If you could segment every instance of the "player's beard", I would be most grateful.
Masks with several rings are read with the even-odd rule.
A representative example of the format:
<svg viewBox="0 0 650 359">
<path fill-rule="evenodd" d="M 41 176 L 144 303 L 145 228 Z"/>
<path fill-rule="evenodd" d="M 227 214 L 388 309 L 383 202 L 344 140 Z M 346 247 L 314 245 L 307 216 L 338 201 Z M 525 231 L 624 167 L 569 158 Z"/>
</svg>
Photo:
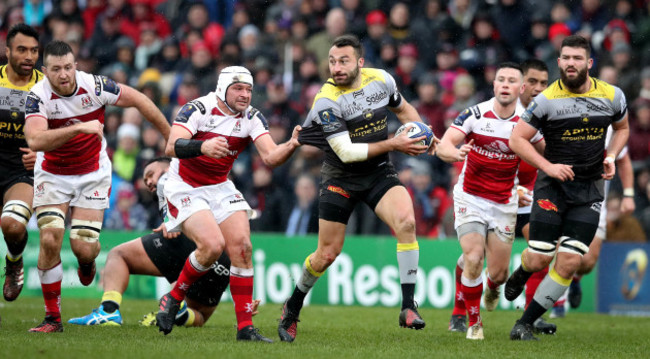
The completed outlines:
<svg viewBox="0 0 650 359">
<path fill-rule="evenodd" d="M 575 78 L 569 79 L 565 69 L 560 69 L 560 75 L 562 83 L 570 90 L 576 90 L 580 88 L 584 84 L 587 79 L 588 75 L 588 69 L 589 68 L 585 67 L 581 69 L 575 68 L 578 72 Z"/>
<path fill-rule="evenodd" d="M 360 69 L 357 65 L 355 69 L 346 74 L 347 76 L 346 80 L 342 81 L 337 81 L 335 77 L 334 80 L 337 86 L 346 87 L 350 87 L 355 81 L 359 75 Z"/>
<path fill-rule="evenodd" d="M 23 69 L 22 64 L 20 63 L 10 55 L 9 59 L 9 63 L 13 71 L 20 76 L 23 77 L 31 75 L 32 72 L 34 67 L 34 64 L 30 64 L 32 65 L 31 69 L 27 70 Z"/>
</svg>

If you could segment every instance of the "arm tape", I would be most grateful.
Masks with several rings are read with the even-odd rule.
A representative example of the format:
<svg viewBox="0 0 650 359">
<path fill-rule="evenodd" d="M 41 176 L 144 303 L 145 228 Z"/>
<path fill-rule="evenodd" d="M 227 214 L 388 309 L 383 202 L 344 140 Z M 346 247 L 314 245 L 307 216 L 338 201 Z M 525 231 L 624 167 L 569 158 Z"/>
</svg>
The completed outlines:
<svg viewBox="0 0 650 359">
<path fill-rule="evenodd" d="M 352 143 L 348 134 L 344 134 L 328 139 L 327 141 L 336 154 L 341 160 L 342 162 L 347 163 L 363 161 L 368 159 L 368 143 Z"/>
<path fill-rule="evenodd" d="M 174 145 L 174 149 L 176 156 L 180 159 L 197 157 L 202 155 L 201 147 L 204 141 L 179 138 L 176 141 Z"/>
</svg>

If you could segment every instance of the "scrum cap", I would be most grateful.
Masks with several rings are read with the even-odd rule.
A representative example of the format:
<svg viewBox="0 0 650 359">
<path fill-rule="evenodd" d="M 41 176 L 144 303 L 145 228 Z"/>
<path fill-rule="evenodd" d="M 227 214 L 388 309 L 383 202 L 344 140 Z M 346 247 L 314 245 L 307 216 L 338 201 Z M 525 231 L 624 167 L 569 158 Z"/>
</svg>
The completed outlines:
<svg viewBox="0 0 650 359">
<path fill-rule="evenodd" d="M 249 84 L 253 87 L 253 78 L 249 70 L 244 67 L 240 66 L 230 66 L 223 69 L 219 75 L 217 84 L 216 93 L 218 98 L 225 102 L 226 102 L 226 92 L 229 86 L 235 83 L 245 83 Z"/>
</svg>

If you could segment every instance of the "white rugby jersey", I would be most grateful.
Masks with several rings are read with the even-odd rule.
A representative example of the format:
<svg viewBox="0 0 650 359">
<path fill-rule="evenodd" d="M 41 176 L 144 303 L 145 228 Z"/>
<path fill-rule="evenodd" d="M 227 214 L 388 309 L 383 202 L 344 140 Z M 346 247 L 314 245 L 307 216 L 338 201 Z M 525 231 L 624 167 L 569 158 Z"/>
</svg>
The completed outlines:
<svg viewBox="0 0 650 359">
<path fill-rule="evenodd" d="M 194 187 L 218 184 L 226 181 L 235 160 L 250 142 L 269 132 L 266 120 L 258 110 L 250 106 L 244 112 L 234 116 L 224 114 L 218 107 L 216 93 L 210 92 L 209 94 L 191 101 L 184 105 L 178 112 L 173 125 L 183 127 L 192 135 L 191 139 L 204 141 L 216 137 L 223 137 L 227 139 L 230 152 L 227 156 L 218 159 L 214 159 L 203 155 L 198 157 L 183 159 L 173 158 L 168 172 L 170 179 L 179 179 Z"/>
<path fill-rule="evenodd" d="M 56 129 L 72 125 L 76 123 L 98 120 L 103 124 L 104 120 L 105 106 L 114 104 L 120 99 L 121 89 L 118 84 L 111 79 L 103 76 L 89 74 L 81 71 L 76 71 L 75 77 L 77 88 L 73 94 L 68 96 L 61 96 L 54 92 L 47 78 L 33 86 L 26 102 L 26 118 L 41 116 L 47 120 L 49 129 Z M 84 134 L 79 134 L 60 147 L 51 151 L 37 153 L 37 169 L 41 169 L 54 174 L 65 175 L 76 175 L 85 174 L 95 171 L 99 168 L 100 157 L 108 157 L 105 150 L 106 142 L 104 138 L 100 141 L 96 135 Z"/>
<path fill-rule="evenodd" d="M 525 109 L 518 104 L 514 114 L 510 118 L 502 119 L 493 110 L 495 98 L 493 98 L 477 105 L 464 110 L 455 120 L 451 127 L 462 132 L 466 135 L 466 141 L 474 140 L 473 147 L 467 156 L 457 184 L 464 192 L 499 203 L 509 203 L 513 196 L 513 190 L 520 159 L 509 146 L 508 142 L 513 129 Z M 531 141 L 535 143 L 543 139 L 539 131 Z"/>
</svg>

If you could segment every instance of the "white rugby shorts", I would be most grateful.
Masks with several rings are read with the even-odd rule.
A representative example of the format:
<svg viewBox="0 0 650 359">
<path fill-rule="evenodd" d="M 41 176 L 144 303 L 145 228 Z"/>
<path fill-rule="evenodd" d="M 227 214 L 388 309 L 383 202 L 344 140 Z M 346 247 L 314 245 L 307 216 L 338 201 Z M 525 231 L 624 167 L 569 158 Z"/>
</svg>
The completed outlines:
<svg viewBox="0 0 650 359">
<path fill-rule="evenodd" d="M 230 180 L 214 185 L 194 187 L 180 180 L 168 178 L 164 186 L 164 194 L 167 200 L 167 207 L 168 220 L 164 223 L 168 232 L 176 232 L 181 230 L 181 224 L 196 212 L 203 210 L 210 210 L 218 224 L 221 223 L 234 213 L 238 211 L 245 211 L 250 218 L 253 212 L 243 195 L 236 188 Z"/>
<path fill-rule="evenodd" d="M 498 203 L 464 192 L 459 186 L 455 186 L 453 192 L 455 220 L 455 229 L 462 225 L 473 222 L 477 222 L 487 225 L 488 230 L 493 230 L 499 239 L 507 243 L 514 242 L 517 211 L 518 206 L 516 192 L 511 197 L 509 203 L 505 204 Z"/>
<path fill-rule="evenodd" d="M 96 171 L 80 175 L 63 175 L 53 174 L 42 169 L 41 166 L 41 161 L 37 161 L 34 171 L 34 197 L 33 204 L 34 208 L 43 206 L 60 204 L 69 202 L 70 206 L 73 207 L 102 210 L 109 207 L 109 201 L 111 186 L 111 177 L 112 167 L 110 159 L 106 156 L 100 156 L 99 167 Z"/>
</svg>

